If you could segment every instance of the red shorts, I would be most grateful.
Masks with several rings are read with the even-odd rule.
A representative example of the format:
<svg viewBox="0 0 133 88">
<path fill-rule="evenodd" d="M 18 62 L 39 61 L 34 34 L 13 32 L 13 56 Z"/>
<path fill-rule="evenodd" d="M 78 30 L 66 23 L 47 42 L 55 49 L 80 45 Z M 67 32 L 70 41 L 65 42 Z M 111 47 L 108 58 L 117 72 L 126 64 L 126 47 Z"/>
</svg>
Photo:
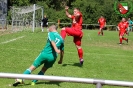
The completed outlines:
<svg viewBox="0 0 133 88">
<path fill-rule="evenodd" d="M 73 41 L 76 45 L 81 46 L 81 41 L 83 34 L 82 30 L 78 30 L 74 28 L 66 27 L 65 29 L 68 36 L 73 36 Z"/>
<path fill-rule="evenodd" d="M 103 29 L 105 26 L 104 25 L 100 25 L 100 29 Z"/>
<path fill-rule="evenodd" d="M 119 31 L 119 36 L 124 36 L 125 32 L 126 31 Z"/>
</svg>

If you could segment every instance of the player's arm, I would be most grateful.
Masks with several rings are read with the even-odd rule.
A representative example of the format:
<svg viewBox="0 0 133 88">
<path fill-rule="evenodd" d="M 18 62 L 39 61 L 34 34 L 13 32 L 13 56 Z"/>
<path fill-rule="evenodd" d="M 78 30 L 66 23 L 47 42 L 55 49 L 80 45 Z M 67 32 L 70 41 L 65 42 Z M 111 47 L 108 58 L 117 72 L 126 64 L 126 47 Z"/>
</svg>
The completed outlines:
<svg viewBox="0 0 133 88">
<path fill-rule="evenodd" d="M 62 43 L 60 47 L 60 51 L 61 49 L 60 54 L 60 61 L 59 59 L 58 64 L 62 64 L 64 53 L 64 43 Z"/>
<path fill-rule="evenodd" d="M 64 50 L 61 50 L 60 53 L 60 61 L 59 59 L 58 64 L 62 64 L 64 54 Z"/>
<path fill-rule="evenodd" d="M 72 17 L 71 13 L 70 15 L 68 11 L 69 7 L 67 6 L 65 6 L 65 10 L 67 17 L 72 18 Z"/>
<path fill-rule="evenodd" d="M 56 43 L 53 41 L 51 41 L 51 43 L 53 47 L 56 52 L 56 53 L 60 54 L 61 51 L 56 47 Z"/>
<path fill-rule="evenodd" d="M 54 49 L 56 53 L 60 54 L 60 51 L 57 47 L 55 42 L 55 38 L 53 34 L 50 32 L 48 34 L 48 38 L 51 43 L 51 44 Z"/>
<path fill-rule="evenodd" d="M 119 25 L 119 23 L 117 27 L 118 31 L 120 31 Z"/>
<path fill-rule="evenodd" d="M 100 20 L 98 19 L 97 23 L 98 21 L 98 25 L 100 25 Z"/>
<path fill-rule="evenodd" d="M 98 18 L 98 22 L 97 20 L 98 24 L 100 23 Z"/>
</svg>

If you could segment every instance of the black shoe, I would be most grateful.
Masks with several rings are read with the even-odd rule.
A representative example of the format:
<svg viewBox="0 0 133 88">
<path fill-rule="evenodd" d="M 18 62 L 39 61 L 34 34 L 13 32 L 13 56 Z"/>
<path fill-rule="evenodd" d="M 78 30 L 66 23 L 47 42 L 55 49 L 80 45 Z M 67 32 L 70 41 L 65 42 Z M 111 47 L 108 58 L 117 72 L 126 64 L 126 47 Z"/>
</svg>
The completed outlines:
<svg viewBox="0 0 133 88">
<path fill-rule="evenodd" d="M 84 60 L 82 59 L 80 59 L 80 65 L 83 65 Z"/>
<path fill-rule="evenodd" d="M 23 80 L 21 79 L 15 79 L 15 83 L 12 85 L 15 87 L 19 84 L 24 84 Z"/>
<path fill-rule="evenodd" d="M 19 84 L 22 84 L 20 82 L 16 82 L 12 85 L 15 87 Z"/>
<path fill-rule="evenodd" d="M 126 41 L 128 44 L 128 39 Z"/>
</svg>

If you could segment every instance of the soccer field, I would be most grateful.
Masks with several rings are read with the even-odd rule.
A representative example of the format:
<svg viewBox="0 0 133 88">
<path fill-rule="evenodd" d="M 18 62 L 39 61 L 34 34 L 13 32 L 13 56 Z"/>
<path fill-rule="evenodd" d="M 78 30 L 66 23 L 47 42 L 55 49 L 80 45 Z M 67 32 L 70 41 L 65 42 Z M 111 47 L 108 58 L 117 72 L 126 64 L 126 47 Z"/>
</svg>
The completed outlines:
<svg viewBox="0 0 133 88">
<path fill-rule="evenodd" d="M 124 36 L 129 38 L 129 42 L 128 44 L 124 41 L 123 40 L 124 45 L 119 45 L 118 31 L 104 31 L 104 36 L 98 36 L 97 34 L 98 30 L 83 30 L 84 34 L 82 41 L 82 45 L 84 52 L 84 65 L 80 68 L 77 51 L 73 42 L 73 38 L 68 36 L 66 37 L 65 44 L 65 50 L 64 59 L 62 65 L 58 65 L 59 56 L 53 67 L 48 70 L 44 75 L 55 76 L 75 77 L 82 78 L 92 78 L 110 80 L 129 81 L 133 82 L 133 32 L 130 32 L 130 36 Z M 3 34 L 1 31 L 0 36 L 0 72 L 13 73 L 23 73 L 32 63 L 46 44 L 47 36 L 47 32 L 41 32 L 41 30 L 36 30 L 34 33 L 30 31 L 23 31 L 15 33 L 9 33 Z M 38 81 L 37 85 L 33 86 L 30 85 L 31 81 L 32 80 L 25 80 L 25 85 L 21 85 L 16 87 L 17 88 L 95 88 L 95 85 L 91 84 L 75 83 L 61 82 L 57 82 L 41 80 Z M 11 86 L 8 85 L 14 83 L 14 79 L 0 78 L 0 88 L 15 88 Z M 127 88 L 129 87 L 108 86 L 107 85 L 102 87 L 103 88 Z M 41 67 L 37 68 L 32 74 L 37 74 Z"/>
</svg>

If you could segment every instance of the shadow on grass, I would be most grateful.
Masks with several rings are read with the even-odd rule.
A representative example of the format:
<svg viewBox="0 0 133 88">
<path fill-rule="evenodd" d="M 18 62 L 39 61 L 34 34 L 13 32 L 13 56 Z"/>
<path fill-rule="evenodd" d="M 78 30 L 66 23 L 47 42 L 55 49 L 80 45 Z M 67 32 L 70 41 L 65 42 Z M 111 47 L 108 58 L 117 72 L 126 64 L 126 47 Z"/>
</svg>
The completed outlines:
<svg viewBox="0 0 133 88">
<path fill-rule="evenodd" d="M 63 82 L 55 81 L 50 81 L 48 82 L 43 83 L 46 84 L 51 84 L 49 85 L 53 84 L 59 86 L 61 85 L 59 84 Z"/>
<path fill-rule="evenodd" d="M 121 43 L 116 43 L 119 45 L 128 45 L 128 43 L 124 44 L 126 43 L 119 44 Z"/>
<path fill-rule="evenodd" d="M 61 83 L 63 82 L 54 81 L 51 81 L 47 82 L 38 82 L 34 85 L 40 85 L 44 84 L 45 86 L 45 84 L 49 85 L 53 84 L 51 85 L 55 85 L 60 86 L 60 82 Z M 29 84 L 19 85 L 20 86 L 26 86 L 31 85 L 32 87 L 31 83 L 27 83 Z"/>
<path fill-rule="evenodd" d="M 64 64 L 61 66 L 65 66 L 63 67 L 70 65 L 68 66 L 73 66 L 82 67 L 84 66 L 78 63 L 73 63 L 75 64 Z"/>
</svg>

